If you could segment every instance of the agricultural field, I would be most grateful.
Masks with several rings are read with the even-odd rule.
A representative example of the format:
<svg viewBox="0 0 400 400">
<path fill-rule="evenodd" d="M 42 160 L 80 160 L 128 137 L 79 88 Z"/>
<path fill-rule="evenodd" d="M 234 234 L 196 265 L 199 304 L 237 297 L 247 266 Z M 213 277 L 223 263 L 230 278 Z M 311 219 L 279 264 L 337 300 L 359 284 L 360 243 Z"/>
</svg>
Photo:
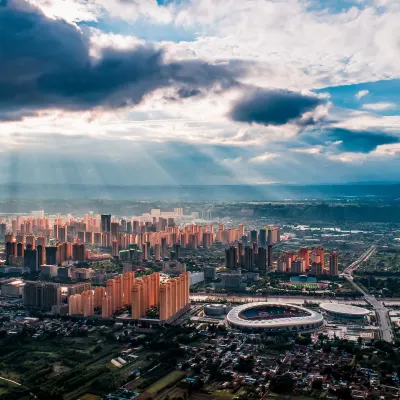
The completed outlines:
<svg viewBox="0 0 400 400">
<path fill-rule="evenodd" d="M 180 381 L 185 375 L 182 371 L 173 371 L 150 386 L 150 388 L 146 390 L 147 392 L 152 393 L 157 393 L 164 389 L 165 388 L 170 386 Z"/>
<path fill-rule="evenodd" d="M 123 346 L 116 342 L 109 342 L 104 337 L 94 334 L 93 336 L 61 339 L 45 337 L 39 340 L 34 340 L 27 338 L 21 343 L 10 344 L 7 348 L 6 352 L 2 351 L 0 358 L 0 375 L 18 382 L 23 382 L 26 387 L 37 393 L 40 399 L 78 399 L 80 394 L 89 393 L 96 395 L 101 395 L 119 387 L 130 376 L 130 369 L 135 368 L 132 362 L 121 370 L 113 368 L 110 362 L 112 358 L 119 356 Z M 0 393 L 9 391 L 9 386 L 0 388 Z"/>
</svg>

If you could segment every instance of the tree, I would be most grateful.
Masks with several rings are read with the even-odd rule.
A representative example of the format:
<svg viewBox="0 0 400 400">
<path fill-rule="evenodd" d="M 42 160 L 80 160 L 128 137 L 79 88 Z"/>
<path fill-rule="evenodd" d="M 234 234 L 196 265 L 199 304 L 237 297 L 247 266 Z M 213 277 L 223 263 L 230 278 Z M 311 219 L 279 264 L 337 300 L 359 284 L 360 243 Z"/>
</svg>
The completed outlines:
<svg viewBox="0 0 400 400">
<path fill-rule="evenodd" d="M 279 375 L 281 376 L 276 376 L 271 379 L 271 382 L 270 387 L 272 392 L 280 394 L 286 393 L 290 393 L 293 391 L 294 387 L 294 382 L 290 375 Z"/>
<path fill-rule="evenodd" d="M 92 351 L 94 353 L 98 353 L 102 351 L 103 349 L 104 348 L 100 345 L 96 345 Z"/>
<path fill-rule="evenodd" d="M 322 380 L 314 380 L 312 383 L 312 389 L 317 390 L 322 390 Z"/>
<path fill-rule="evenodd" d="M 353 398 L 351 393 L 351 389 L 347 388 L 341 388 L 336 391 L 336 396 L 337 394 L 338 399 L 343 400 L 352 400 Z"/>
</svg>

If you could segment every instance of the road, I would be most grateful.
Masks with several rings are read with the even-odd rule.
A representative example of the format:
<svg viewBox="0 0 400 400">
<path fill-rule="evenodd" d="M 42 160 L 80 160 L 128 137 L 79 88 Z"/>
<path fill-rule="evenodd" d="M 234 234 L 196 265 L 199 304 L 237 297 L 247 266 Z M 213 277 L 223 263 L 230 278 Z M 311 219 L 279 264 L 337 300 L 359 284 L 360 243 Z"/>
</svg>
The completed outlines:
<svg viewBox="0 0 400 400">
<path fill-rule="evenodd" d="M 349 275 L 351 276 L 353 271 L 357 269 L 361 264 L 369 259 L 371 255 L 375 253 L 376 249 L 376 246 L 372 246 L 355 261 L 346 268 L 343 272 L 344 275 Z"/>
<path fill-rule="evenodd" d="M 22 386 L 21 384 L 17 382 L 7 378 L 0 376 L 0 380 L 3 380 L 9 382 L 18 386 Z"/>
<path fill-rule="evenodd" d="M 13 384 L 17 386 L 21 386 L 26 388 L 25 386 L 13 380 L 0 376 L 0 380 L 1 380 L 12 383 Z M 36 395 L 31 392 L 30 391 L 30 396 L 34 398 L 34 399 L 38 399 L 39 400 L 39 399 Z"/>
<path fill-rule="evenodd" d="M 344 274 L 345 278 L 361 293 L 363 294 L 365 301 L 373 307 L 376 314 L 377 320 L 380 330 L 380 336 L 382 340 L 389 342 L 393 342 L 394 337 L 388 311 L 386 307 L 373 296 L 367 293 L 358 285 L 354 282 L 352 274 L 363 262 L 367 261 L 372 254 L 376 251 L 376 248 L 373 246 L 369 249 L 354 262 L 345 269 Z"/>
<path fill-rule="evenodd" d="M 362 297 L 354 299 L 345 300 L 341 298 L 321 296 L 301 296 L 303 295 L 295 296 L 273 296 L 247 295 L 243 296 L 235 295 L 207 294 L 200 294 L 194 293 L 190 295 L 191 301 L 202 302 L 219 302 L 223 301 L 236 303 L 257 302 L 277 302 L 297 304 L 304 304 L 304 301 L 318 302 L 318 303 L 331 301 L 343 304 L 365 304 L 365 300 Z M 400 300 L 398 302 L 400 305 Z"/>
<path fill-rule="evenodd" d="M 192 301 L 205 303 L 226 301 L 231 302 L 245 303 L 246 302 L 258 302 L 262 301 L 290 303 L 297 304 L 304 304 L 304 301 L 310 301 L 318 303 L 327 302 L 332 302 L 344 304 L 355 304 L 366 305 L 371 303 L 366 301 L 364 297 L 362 297 L 351 299 L 345 299 L 340 297 L 314 296 L 293 295 L 289 296 L 279 296 L 275 295 L 267 296 L 254 295 L 248 294 L 243 296 L 237 295 L 230 295 L 216 294 L 192 293 L 190 297 Z M 379 300 L 388 305 L 400 306 L 400 298 L 389 298 L 383 297 Z M 361 293 L 363 292 L 361 288 L 358 289 Z M 355 286 L 354 282 L 351 283 Z"/>
</svg>

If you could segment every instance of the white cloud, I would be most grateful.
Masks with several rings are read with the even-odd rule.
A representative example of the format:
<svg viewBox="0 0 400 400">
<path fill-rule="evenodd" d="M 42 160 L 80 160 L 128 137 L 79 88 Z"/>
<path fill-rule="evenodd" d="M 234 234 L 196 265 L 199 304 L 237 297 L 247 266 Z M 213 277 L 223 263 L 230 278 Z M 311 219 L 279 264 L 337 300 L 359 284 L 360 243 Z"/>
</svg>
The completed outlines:
<svg viewBox="0 0 400 400">
<path fill-rule="evenodd" d="M 101 14 L 101 8 L 97 2 L 80 0 L 28 0 L 33 4 L 41 8 L 46 15 L 51 18 L 61 18 L 69 22 L 92 21 L 96 21 Z"/>
<path fill-rule="evenodd" d="M 333 161 L 339 161 L 343 163 L 350 163 L 355 164 L 364 162 L 367 158 L 366 154 L 362 153 L 352 152 L 343 152 L 345 153 L 328 155 L 327 158 Z"/>
<path fill-rule="evenodd" d="M 379 129 L 380 131 L 384 131 L 388 133 L 392 132 L 393 133 L 399 132 L 400 120 L 400 115 L 387 116 L 383 116 L 376 114 L 371 113 L 364 111 L 352 111 L 341 115 L 337 122 L 332 123 L 331 127 L 341 128 L 353 130 L 368 130 Z"/>
<path fill-rule="evenodd" d="M 396 108 L 396 104 L 388 102 L 380 102 L 376 103 L 371 103 L 363 104 L 363 106 L 362 107 L 368 110 L 375 111 L 382 111 L 390 109 Z"/>
<path fill-rule="evenodd" d="M 362 99 L 360 98 L 364 97 L 369 94 L 369 91 L 367 90 L 361 90 L 354 96 L 358 99 Z"/>
<path fill-rule="evenodd" d="M 226 165 L 229 166 L 233 164 L 238 164 L 242 162 L 242 157 L 238 157 L 234 158 L 226 158 L 221 161 L 221 163 Z"/>
<path fill-rule="evenodd" d="M 297 153 L 310 154 L 320 154 L 323 148 L 323 146 L 319 145 L 317 146 L 306 148 L 301 148 L 293 149 L 291 150 Z"/>
<path fill-rule="evenodd" d="M 228 0 L 221 2 L 209 0 L 194 0 L 177 4 L 167 10 L 173 13 L 172 24 L 179 28 L 189 28 L 200 33 L 196 41 L 169 45 L 169 51 L 176 57 L 194 57 L 211 60 L 240 60 L 251 64 L 245 82 L 271 87 L 299 89 L 365 82 L 366 81 L 399 77 L 400 73 L 397 66 L 400 62 L 400 55 L 397 50 L 400 36 L 397 27 L 400 16 L 400 7 L 382 10 L 369 6 L 353 7 L 340 13 L 331 14 L 310 9 L 308 2 L 297 0 L 274 1 L 256 0 Z"/>
<path fill-rule="evenodd" d="M 362 164 L 366 161 L 377 161 L 395 157 L 400 156 L 400 143 L 395 143 L 393 144 L 388 144 L 380 145 L 374 150 L 368 153 L 346 152 L 339 154 L 330 154 L 326 157 L 330 160 L 335 161 L 339 161 L 346 164 Z"/>
<path fill-rule="evenodd" d="M 270 161 L 278 157 L 278 155 L 273 153 L 265 152 L 265 153 L 259 156 L 254 157 L 250 159 L 249 160 L 250 163 L 261 164 L 261 163 L 265 163 L 266 161 Z"/>
<path fill-rule="evenodd" d="M 380 145 L 373 151 L 370 154 L 377 157 L 391 157 L 400 155 L 400 143 L 393 143 L 395 144 L 390 144 Z"/>
<path fill-rule="evenodd" d="M 160 26 L 187 29 L 198 34 L 197 39 L 191 42 L 164 43 L 171 55 L 177 57 L 213 60 L 240 60 L 249 64 L 249 70 L 245 78 L 245 82 L 271 87 L 305 89 L 399 77 L 400 54 L 397 50 L 400 34 L 397 28 L 400 17 L 400 3 L 386 0 L 376 0 L 335 13 L 312 9 L 309 2 L 301 0 L 278 0 L 274 1 L 258 0 L 227 0 L 223 1 L 203 0 L 191 0 L 171 3 L 161 6 L 154 0 L 134 0 L 130 1 L 112 0 L 31 0 L 51 16 L 64 18 L 70 21 L 78 21 L 117 18 L 133 23 L 140 19 L 150 32 Z M 110 26 L 118 27 L 118 21 L 111 20 Z M 388 5 L 382 9 L 382 4 Z"/>
</svg>

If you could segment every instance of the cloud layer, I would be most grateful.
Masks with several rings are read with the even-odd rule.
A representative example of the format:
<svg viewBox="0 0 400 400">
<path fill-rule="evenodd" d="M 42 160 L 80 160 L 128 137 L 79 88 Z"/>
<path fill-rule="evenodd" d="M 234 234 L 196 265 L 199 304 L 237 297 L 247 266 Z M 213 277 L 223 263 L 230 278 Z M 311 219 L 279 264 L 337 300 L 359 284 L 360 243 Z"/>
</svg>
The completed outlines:
<svg viewBox="0 0 400 400">
<path fill-rule="evenodd" d="M 91 56 L 89 40 L 78 28 L 60 19 L 52 19 L 45 16 L 40 10 L 21 0 L 10 0 L 0 7 L 0 35 L 4 44 L 0 48 L 0 106 L 2 111 L 0 116 L 4 120 L 19 118 L 25 114 L 29 115 L 36 110 L 54 108 L 60 108 L 70 110 L 83 110 L 95 107 L 119 108 L 140 103 L 144 96 L 160 88 L 171 87 L 176 89 L 176 98 L 186 98 L 198 95 L 204 90 L 220 90 L 234 86 L 236 81 L 232 74 L 226 67 L 195 60 L 164 62 L 163 51 L 150 45 L 144 45 L 128 50 L 121 50 L 113 48 L 103 48 L 98 57 Z"/>
<path fill-rule="evenodd" d="M 21 180 L 26 170 L 39 180 L 70 180 L 108 182 L 114 179 L 130 183 L 132 170 L 147 167 L 141 182 L 204 183 L 328 182 L 345 180 L 394 179 L 400 166 L 400 78 L 399 30 L 400 6 L 398 2 L 369 0 L 336 2 L 325 0 L 228 0 L 221 2 L 210 0 L 127 1 L 123 0 L 0 0 L 0 151 L 6 156 L 0 169 L 0 180 Z M 13 154 L 10 170 L 3 163 Z"/>
</svg>

